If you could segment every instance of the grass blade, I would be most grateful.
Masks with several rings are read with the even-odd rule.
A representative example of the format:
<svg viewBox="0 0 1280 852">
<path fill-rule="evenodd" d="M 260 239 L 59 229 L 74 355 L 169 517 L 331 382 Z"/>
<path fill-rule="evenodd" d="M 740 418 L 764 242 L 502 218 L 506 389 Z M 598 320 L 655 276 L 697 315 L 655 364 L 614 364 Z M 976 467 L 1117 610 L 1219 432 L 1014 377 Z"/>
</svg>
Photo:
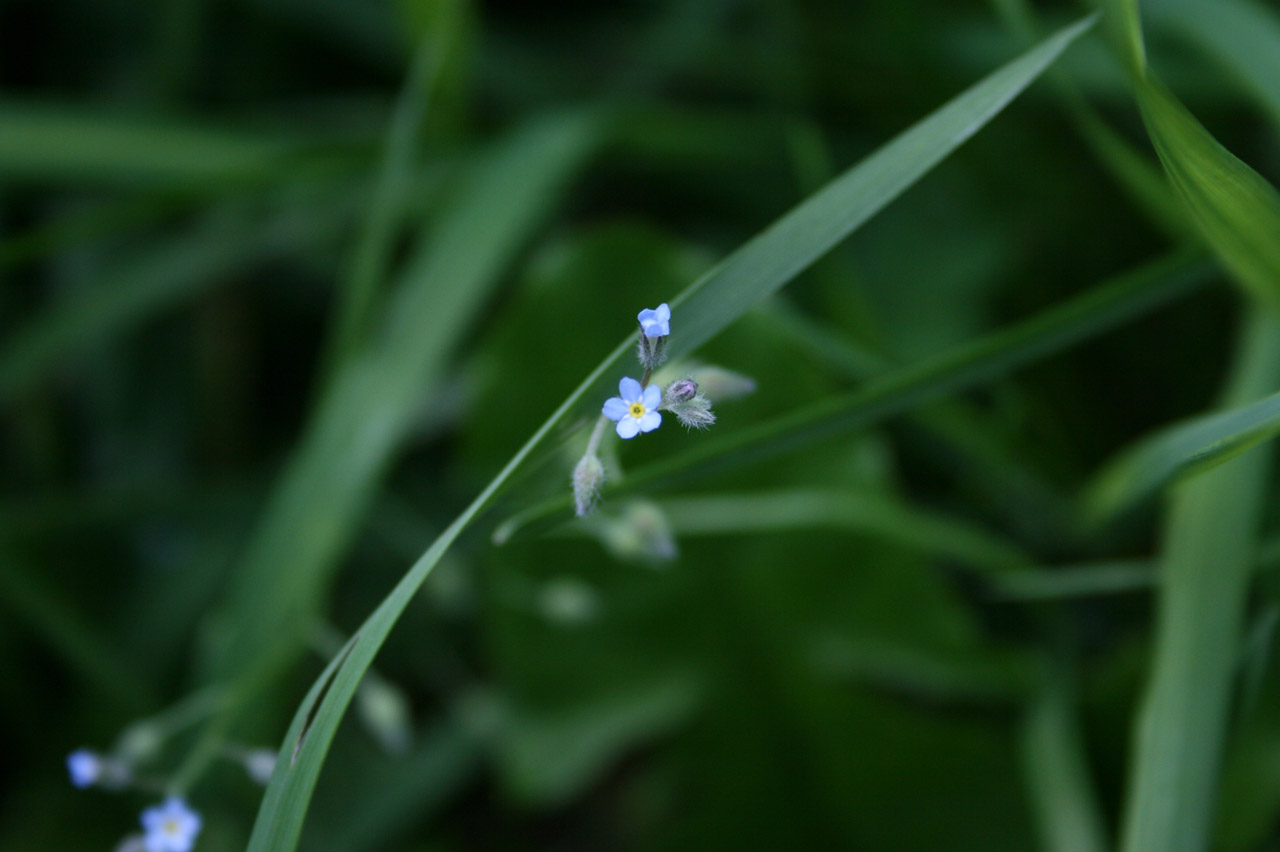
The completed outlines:
<svg viewBox="0 0 1280 852">
<path fill-rule="evenodd" d="M 0 103 L 0 179 L 12 181 L 64 181 L 82 185 L 85 181 L 117 186 L 162 185 L 217 193 L 275 179 L 282 173 L 294 174 L 298 155 L 308 147 L 299 140 L 147 120 L 135 120 L 114 115 L 89 113 L 71 109 L 28 106 L 12 103 Z"/>
<path fill-rule="evenodd" d="M 1220 145 L 1165 87 L 1152 77 L 1137 81 L 1137 95 L 1146 127 L 1170 180 L 1192 214 L 1200 232 L 1241 285 L 1275 307 L 1280 305 L 1280 206 L 1280 194 L 1266 180 Z"/>
<path fill-rule="evenodd" d="M 1200 474 L 1229 460 L 1256 445 L 1280 434 L 1280 394 L 1274 394 L 1247 406 L 1203 416 L 1166 429 L 1139 442 L 1106 466 L 1088 489 L 1085 500 L 1088 514 L 1097 520 L 1112 517 L 1170 482 Z"/>
<path fill-rule="evenodd" d="M 1104 852 L 1108 849 L 1102 820 L 1084 756 L 1084 742 L 1076 720 L 1068 674 L 1056 666 L 1047 663 L 1039 690 L 1023 721 L 1021 751 L 1034 809 L 1037 813 L 1043 849 L 1047 852 Z"/>
<path fill-rule="evenodd" d="M 1053 62 L 1070 43 L 1093 24 L 1090 17 L 1058 33 L 964 93 L 792 211 L 671 302 L 683 306 L 677 356 L 706 341 L 765 296 L 771 294 L 865 221 L 978 129 Z M 400 615 L 442 555 L 545 438 L 576 409 L 595 408 L 597 399 L 583 400 L 585 394 L 617 379 L 609 373 L 632 346 L 629 337 L 571 394 L 488 485 L 412 567 L 360 629 L 346 657 L 331 664 L 332 682 L 327 691 L 319 681 L 297 712 L 285 741 L 285 751 L 300 743 L 291 761 L 279 761 L 256 821 L 249 852 L 287 852 L 295 848 L 305 812 L 333 736 L 365 672 Z"/>
<path fill-rule="evenodd" d="M 386 278 L 395 236 L 399 230 L 410 185 L 417 144 L 435 83 L 449 54 L 457 23 L 458 4 L 450 2 L 437 7 L 450 17 L 442 35 L 432 31 L 419 45 L 396 105 L 388 133 L 383 160 L 356 243 L 350 266 L 338 291 L 339 303 L 327 351 L 326 374 L 347 360 L 365 337 L 379 301 L 379 288 Z"/>
<path fill-rule="evenodd" d="M 1222 745 L 1228 722 L 1232 680 L 1236 669 L 1245 600 L 1254 563 L 1258 526 L 1265 499 L 1271 448 L 1264 444 L 1174 489 L 1164 534 L 1154 666 L 1138 720 L 1122 847 L 1126 852 L 1198 852 L 1208 847 Z M 1280 385 L 1280 335 L 1274 315 L 1258 313 L 1250 326 L 1227 400 L 1232 404 L 1252 400 Z"/>
</svg>

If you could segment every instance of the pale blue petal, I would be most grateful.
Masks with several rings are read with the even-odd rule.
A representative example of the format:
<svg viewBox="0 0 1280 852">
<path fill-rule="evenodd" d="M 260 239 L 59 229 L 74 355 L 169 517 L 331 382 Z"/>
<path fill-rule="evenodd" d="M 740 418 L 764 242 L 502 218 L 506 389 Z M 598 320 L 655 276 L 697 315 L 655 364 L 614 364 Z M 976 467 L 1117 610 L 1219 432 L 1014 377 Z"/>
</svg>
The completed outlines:
<svg viewBox="0 0 1280 852">
<path fill-rule="evenodd" d="M 650 410 L 644 416 L 639 419 L 639 426 L 640 430 L 647 433 L 656 429 L 661 425 L 662 417 L 660 413 L 656 411 Z"/>
<path fill-rule="evenodd" d="M 607 400 L 602 409 L 602 414 L 606 417 L 616 422 L 629 413 L 629 405 L 622 399 L 615 397 Z"/>
<path fill-rule="evenodd" d="M 643 405 L 648 409 L 656 409 L 660 404 L 662 395 L 661 388 L 655 384 L 650 384 L 644 390 L 642 400 Z"/>
<path fill-rule="evenodd" d="M 642 395 L 642 389 L 640 383 L 635 379 L 628 377 L 624 377 L 619 384 L 620 397 L 627 403 L 635 402 L 640 400 Z"/>
<path fill-rule="evenodd" d="M 640 426 L 637 420 L 632 417 L 626 417 L 616 423 L 616 431 L 619 436 L 624 439 L 629 439 L 634 437 L 640 432 Z"/>
<path fill-rule="evenodd" d="M 671 315 L 671 311 L 667 303 L 661 303 L 654 313 L 659 322 L 665 325 L 669 322 Z"/>
</svg>

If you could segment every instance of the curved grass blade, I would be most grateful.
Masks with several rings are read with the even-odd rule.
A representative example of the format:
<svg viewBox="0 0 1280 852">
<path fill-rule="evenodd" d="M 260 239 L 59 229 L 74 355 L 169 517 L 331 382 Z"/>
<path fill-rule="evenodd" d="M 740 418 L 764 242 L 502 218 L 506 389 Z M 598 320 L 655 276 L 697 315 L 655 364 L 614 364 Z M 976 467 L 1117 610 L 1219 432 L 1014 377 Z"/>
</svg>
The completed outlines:
<svg viewBox="0 0 1280 852">
<path fill-rule="evenodd" d="M 1092 17 L 1067 28 L 999 70 L 902 135 L 775 223 L 671 302 L 683 306 L 677 356 L 712 337 L 766 295 L 771 294 L 832 247 L 973 134 L 1052 63 L 1071 42 L 1093 25 Z M 570 395 L 461 515 L 445 530 L 368 619 L 326 691 L 317 684 L 297 712 L 285 741 L 286 750 L 307 731 L 293 762 L 278 761 L 250 840 L 249 852 L 288 852 L 295 848 L 305 812 L 331 741 L 364 673 L 400 615 L 441 556 L 540 444 L 576 410 L 595 408 L 597 399 L 584 400 L 585 393 L 617 380 L 610 372 L 632 347 L 630 336 Z"/>
<path fill-rule="evenodd" d="M 1137 721 L 1133 763 L 1120 848 L 1129 852 L 1199 852 L 1207 847 L 1213 818 L 1222 746 L 1227 729 L 1246 598 L 1256 557 L 1258 527 L 1265 502 L 1271 447 L 1265 444 L 1175 488 L 1165 524 L 1153 669 Z M 1274 390 L 1280 382 L 1280 331 L 1274 314 L 1258 312 L 1250 325 L 1227 399 L 1238 404 Z"/>
<path fill-rule="evenodd" d="M 796 449 L 828 436 L 870 426 L 1062 350 L 1165 303 L 1206 280 L 1210 267 L 1197 261 L 1194 252 L 1181 252 L 1133 271 L 1046 312 L 934 358 L 889 373 L 868 382 L 859 389 L 757 425 L 628 473 L 627 478 L 604 492 L 606 497 L 661 485 L 745 462 L 753 463 Z M 538 504 L 502 522 L 492 536 L 500 545 L 519 533 L 542 529 L 571 518 L 570 495 Z"/>
<path fill-rule="evenodd" d="M 1203 473 L 1255 446 L 1280 434 L 1280 392 L 1244 407 L 1203 416 L 1169 428 L 1140 441 L 1106 466 L 1086 492 L 1085 504 L 1087 515 L 1096 521 L 1112 517 L 1169 483 Z"/>
<path fill-rule="evenodd" d="M 1154 76 L 1136 81 L 1136 90 L 1145 125 L 1171 182 L 1187 206 L 1206 241 L 1242 286 L 1274 307 L 1280 307 L 1280 192 L 1217 141 Z"/>
</svg>

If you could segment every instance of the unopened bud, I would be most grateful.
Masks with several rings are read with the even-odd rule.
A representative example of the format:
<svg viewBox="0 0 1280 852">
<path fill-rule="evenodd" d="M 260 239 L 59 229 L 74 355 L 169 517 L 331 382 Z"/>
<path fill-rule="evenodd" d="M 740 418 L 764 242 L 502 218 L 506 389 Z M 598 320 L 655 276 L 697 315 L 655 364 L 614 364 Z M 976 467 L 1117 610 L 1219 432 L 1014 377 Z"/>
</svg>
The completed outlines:
<svg viewBox="0 0 1280 852">
<path fill-rule="evenodd" d="M 600 489 L 605 479 L 605 471 L 603 465 L 595 454 L 589 452 L 583 456 L 574 468 L 572 479 L 576 516 L 584 517 L 591 512 L 598 499 Z"/>
<path fill-rule="evenodd" d="M 663 403 L 668 406 L 691 400 L 698 394 L 698 384 L 690 379 L 682 379 L 672 383 L 666 388 Z"/>
</svg>

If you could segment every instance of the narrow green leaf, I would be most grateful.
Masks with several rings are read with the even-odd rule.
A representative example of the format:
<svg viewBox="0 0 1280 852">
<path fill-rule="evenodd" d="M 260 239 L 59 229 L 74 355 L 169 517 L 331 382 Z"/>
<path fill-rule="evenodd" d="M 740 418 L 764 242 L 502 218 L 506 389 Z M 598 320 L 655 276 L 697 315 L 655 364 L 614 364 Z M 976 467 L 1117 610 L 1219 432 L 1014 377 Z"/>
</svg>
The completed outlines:
<svg viewBox="0 0 1280 852">
<path fill-rule="evenodd" d="M 1112 594 L 1148 589 L 1155 583 L 1156 576 L 1153 566 L 1146 560 L 1126 561 L 1060 566 L 1049 569 L 1041 569 L 996 575 L 991 578 L 994 596 L 999 600 L 1018 601 L 1037 601 Z"/>
<path fill-rule="evenodd" d="M 983 125 L 1052 62 L 1076 38 L 1093 24 L 1090 17 L 1064 30 L 970 89 L 848 172 L 753 239 L 671 302 L 681 308 L 681 330 L 673 348 L 677 357 L 712 337 L 762 298 L 778 289 L 895 197 Z M 311 721 L 308 734 L 291 762 L 279 761 L 250 839 L 250 852 L 288 852 L 295 847 L 310 796 L 339 723 L 363 675 L 398 618 L 441 556 L 548 435 L 573 412 L 597 409 L 598 399 L 583 396 L 617 381 L 612 371 L 632 346 L 631 335 L 586 378 L 408 572 L 366 622 L 322 699 L 317 685 L 298 711 L 285 742 L 287 751 Z M 268 623 L 277 616 L 267 611 Z"/>
<path fill-rule="evenodd" d="M 1108 846 L 1101 816 L 1085 756 L 1084 742 L 1076 716 L 1069 674 L 1062 665 L 1047 663 L 1041 678 L 1041 685 L 1024 718 L 1021 733 L 1021 750 L 1033 808 L 1037 816 L 1042 849 L 1048 852 L 1106 852 Z"/>
<path fill-rule="evenodd" d="M 1231 459 L 1254 446 L 1280 434 L 1280 392 L 1247 406 L 1206 415 L 1162 430 L 1124 451 L 1105 467 L 1086 491 L 1085 502 L 1087 514 L 1096 519 L 1110 518 L 1173 481 L 1197 475 Z"/>
<path fill-rule="evenodd" d="M 112 114 L 9 103 L 0 103 L 0 179 L 13 180 L 87 182 L 134 186 L 140 183 L 221 191 L 278 177 L 285 163 L 295 172 L 299 154 L 309 147 L 299 140 L 154 120 L 134 119 Z"/>
<path fill-rule="evenodd" d="M 699 281 L 670 302 L 680 313 L 680 334 L 672 336 L 672 357 L 678 357 L 700 346 L 736 319 L 747 305 L 754 304 L 775 291 L 884 207 L 987 123 L 1056 59 L 1066 47 L 1094 24 L 1092 15 L 1058 32 L 1027 53 L 981 81 L 865 159 L 738 249 Z"/>
<path fill-rule="evenodd" d="M 1137 97 L 1149 135 L 1170 180 L 1192 214 L 1201 234 L 1242 286 L 1274 306 L 1280 306 L 1280 194 L 1264 179 L 1220 144 L 1153 75 L 1135 82 Z"/>
<path fill-rule="evenodd" d="M 1129 852 L 1200 852 L 1207 848 L 1215 806 L 1222 746 L 1226 733 L 1242 631 L 1242 620 L 1255 557 L 1258 528 L 1266 496 L 1272 447 L 1263 444 L 1173 489 L 1163 540 L 1153 669 L 1137 722 L 1131 775 L 1121 848 Z M 1280 327 L 1274 314 L 1258 312 L 1248 330 L 1227 401 L 1236 404 L 1252 400 L 1280 385 Z"/>
<path fill-rule="evenodd" d="M 388 133 L 382 162 L 354 249 L 349 267 L 337 291 L 338 302 L 326 356 L 325 374 L 345 362 L 363 340 L 374 317 L 390 263 L 394 239 L 400 228 L 409 191 L 417 146 L 435 82 L 441 70 L 456 32 L 459 3 L 448 2 L 437 5 L 448 18 L 442 34 L 434 30 L 422 40 L 414 57 L 395 107 Z"/>
</svg>

